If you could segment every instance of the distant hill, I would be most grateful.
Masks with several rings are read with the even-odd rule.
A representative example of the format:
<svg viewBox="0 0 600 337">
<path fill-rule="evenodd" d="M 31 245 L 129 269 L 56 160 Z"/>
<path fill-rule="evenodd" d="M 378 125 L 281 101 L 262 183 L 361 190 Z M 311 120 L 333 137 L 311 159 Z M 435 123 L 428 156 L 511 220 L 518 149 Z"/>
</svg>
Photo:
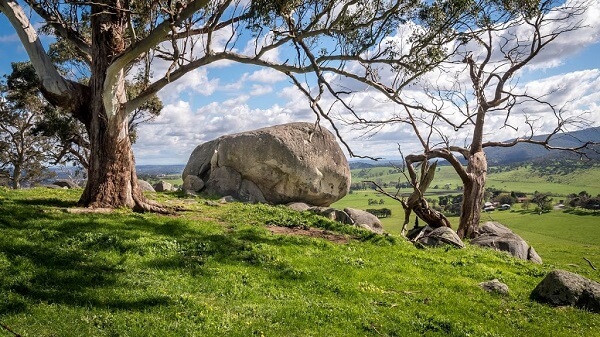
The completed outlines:
<svg viewBox="0 0 600 337">
<path fill-rule="evenodd" d="M 542 163 L 548 161 L 574 160 L 579 159 L 579 155 L 565 151 L 553 150 L 547 150 L 540 146 L 526 143 L 520 143 L 515 146 L 508 148 L 486 148 L 486 153 L 489 165 L 504 165 L 525 162 L 537 162 Z M 553 138 L 550 145 L 564 147 L 574 147 L 579 146 L 588 141 L 596 142 L 600 143 L 600 127 L 595 127 L 559 135 Z M 588 157 L 595 162 L 600 162 L 600 145 L 595 145 L 592 150 L 587 150 Z M 534 136 L 534 140 L 541 140 L 546 139 L 547 135 Z"/>
<path fill-rule="evenodd" d="M 180 174 L 184 171 L 185 165 L 136 165 L 136 171 L 138 175 L 146 174 L 147 175 L 158 175 L 163 174 L 167 175 L 172 174 Z"/>
</svg>

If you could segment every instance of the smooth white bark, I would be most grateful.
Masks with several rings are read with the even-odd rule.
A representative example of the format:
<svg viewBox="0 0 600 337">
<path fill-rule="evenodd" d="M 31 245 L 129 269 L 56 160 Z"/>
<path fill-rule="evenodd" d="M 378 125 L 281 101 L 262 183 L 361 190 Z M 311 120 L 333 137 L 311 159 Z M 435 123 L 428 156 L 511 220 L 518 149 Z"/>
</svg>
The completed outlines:
<svg viewBox="0 0 600 337">
<path fill-rule="evenodd" d="M 0 0 L 0 8 L 15 30 L 31 61 L 34 67 L 44 89 L 54 95 L 63 96 L 69 95 L 70 87 L 68 83 L 58 72 L 43 47 L 36 31 L 31 24 L 23 9 L 17 2 L 10 0 Z"/>
</svg>

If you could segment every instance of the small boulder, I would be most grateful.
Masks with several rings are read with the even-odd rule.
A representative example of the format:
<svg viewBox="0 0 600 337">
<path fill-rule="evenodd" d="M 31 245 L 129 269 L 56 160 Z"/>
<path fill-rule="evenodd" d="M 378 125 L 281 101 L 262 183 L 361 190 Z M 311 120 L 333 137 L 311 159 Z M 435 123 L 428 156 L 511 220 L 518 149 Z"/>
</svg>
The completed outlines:
<svg viewBox="0 0 600 337">
<path fill-rule="evenodd" d="M 501 224 L 496 222 L 486 222 L 480 227 L 478 236 L 471 240 L 471 244 L 495 249 L 501 251 L 505 251 L 509 253 L 513 256 L 523 260 L 527 260 L 538 264 L 542 264 L 542 259 L 531 246 L 518 235 L 514 233 L 509 229 Z"/>
<path fill-rule="evenodd" d="M 485 282 L 479 283 L 479 286 L 484 290 L 491 293 L 496 293 L 504 295 L 506 295 L 509 293 L 509 289 L 507 285 L 501 282 L 497 279 L 493 279 L 493 280 Z"/>
<path fill-rule="evenodd" d="M 345 212 L 334 208 L 326 207 L 321 207 L 315 206 L 308 209 L 308 210 L 317 214 L 325 217 L 332 220 L 345 224 L 351 225 L 355 224 L 352 218 Z"/>
<path fill-rule="evenodd" d="M 536 287 L 531 294 L 531 298 L 536 301 L 556 306 L 572 306 L 591 311 L 591 312 L 600 313 L 600 283 L 588 279 L 577 274 L 562 270 L 554 270 L 547 275 Z"/>
<path fill-rule="evenodd" d="M 357 209 L 351 208 L 345 208 L 344 211 L 353 221 L 355 225 L 369 230 L 375 233 L 379 234 L 383 234 L 383 227 L 380 220 L 374 215 L 365 211 Z"/>
<path fill-rule="evenodd" d="M 224 204 L 238 201 L 233 197 L 231 196 L 225 196 L 221 198 L 217 201 L 221 204 Z"/>
<path fill-rule="evenodd" d="M 173 187 L 172 188 L 172 184 L 169 183 L 161 180 L 153 186 L 154 190 L 157 192 L 163 192 L 172 191 Z"/>
<path fill-rule="evenodd" d="M 53 182 L 53 185 L 57 185 L 58 186 L 69 189 L 79 188 L 79 186 L 73 181 L 69 179 L 58 179 Z"/>
<path fill-rule="evenodd" d="M 188 175 L 185 179 L 183 183 L 183 190 L 187 192 L 191 192 L 193 193 L 201 191 L 204 187 L 205 186 L 204 181 L 198 177 L 193 175 Z"/>
<path fill-rule="evenodd" d="M 305 203 L 301 202 L 294 202 L 287 204 L 287 208 L 288 207 L 293 210 L 298 211 L 300 212 L 309 210 L 311 207 L 311 206 Z"/>
<path fill-rule="evenodd" d="M 449 245 L 458 248 L 464 248 L 465 246 L 461 239 L 458 236 L 450 227 L 443 227 L 433 228 L 429 226 L 425 226 L 423 227 L 416 227 L 410 230 L 407 236 L 408 239 L 418 244 L 420 244 L 426 247 L 437 247 Z"/>
<path fill-rule="evenodd" d="M 155 192 L 155 191 L 151 184 L 146 181 L 142 180 L 138 180 L 138 186 L 143 190 L 141 191 L 148 192 Z"/>
</svg>

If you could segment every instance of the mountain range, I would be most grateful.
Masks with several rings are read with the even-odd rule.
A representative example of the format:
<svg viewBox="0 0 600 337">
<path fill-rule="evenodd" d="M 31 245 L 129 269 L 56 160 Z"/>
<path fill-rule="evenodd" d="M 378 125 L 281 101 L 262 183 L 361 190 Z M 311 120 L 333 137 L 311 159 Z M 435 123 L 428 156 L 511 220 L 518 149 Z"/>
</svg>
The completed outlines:
<svg viewBox="0 0 600 337">
<path fill-rule="evenodd" d="M 490 166 L 499 166 L 530 162 L 541 164 L 554 163 L 566 160 L 577 160 L 581 159 L 581 155 L 570 151 L 552 150 L 548 150 L 541 146 L 527 143 L 520 143 L 514 146 L 506 148 L 502 147 L 488 148 L 485 149 L 487 159 Z M 580 146 L 587 142 L 592 142 L 596 143 L 583 151 L 590 163 L 600 164 L 600 127 L 595 127 L 561 134 L 552 138 L 550 145 L 558 147 L 575 147 Z M 380 166 L 390 166 L 390 163 L 401 166 L 401 160 L 394 160 L 377 161 L 354 160 L 350 162 L 350 169 L 356 169 Z M 544 140 L 548 135 L 533 136 L 533 140 Z M 441 161 L 440 165 L 445 165 Z"/>
</svg>

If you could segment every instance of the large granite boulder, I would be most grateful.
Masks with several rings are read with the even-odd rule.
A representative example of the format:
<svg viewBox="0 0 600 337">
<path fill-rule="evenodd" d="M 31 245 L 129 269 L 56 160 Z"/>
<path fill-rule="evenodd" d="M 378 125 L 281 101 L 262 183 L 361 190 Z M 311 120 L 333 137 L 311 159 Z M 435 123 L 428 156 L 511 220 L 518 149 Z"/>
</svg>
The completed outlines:
<svg viewBox="0 0 600 337">
<path fill-rule="evenodd" d="M 531 298 L 539 302 L 546 303 L 556 306 L 573 306 L 594 312 L 600 313 L 600 283 L 588 279 L 577 274 L 562 270 L 554 270 L 547 275 L 536 287 L 531 294 Z"/>
<path fill-rule="evenodd" d="M 198 146 L 192 153 L 183 173 L 183 179 L 190 175 L 198 176 L 205 184 L 205 192 L 220 195 L 231 195 L 240 201 L 261 201 L 276 204 L 286 204 L 292 202 L 304 202 L 311 205 L 327 206 L 345 196 L 350 186 L 350 172 L 348 163 L 333 134 L 326 130 L 309 123 L 290 123 L 221 137 Z"/>
<path fill-rule="evenodd" d="M 505 251 L 509 253 L 513 256 L 523 260 L 527 260 L 538 264 L 542 264 L 542 260 L 533 247 L 532 247 L 518 235 L 514 233 L 509 229 L 501 224 L 496 222 L 486 222 L 480 227 L 478 236 L 471 241 L 471 244 L 495 249 L 501 251 Z"/>
</svg>

